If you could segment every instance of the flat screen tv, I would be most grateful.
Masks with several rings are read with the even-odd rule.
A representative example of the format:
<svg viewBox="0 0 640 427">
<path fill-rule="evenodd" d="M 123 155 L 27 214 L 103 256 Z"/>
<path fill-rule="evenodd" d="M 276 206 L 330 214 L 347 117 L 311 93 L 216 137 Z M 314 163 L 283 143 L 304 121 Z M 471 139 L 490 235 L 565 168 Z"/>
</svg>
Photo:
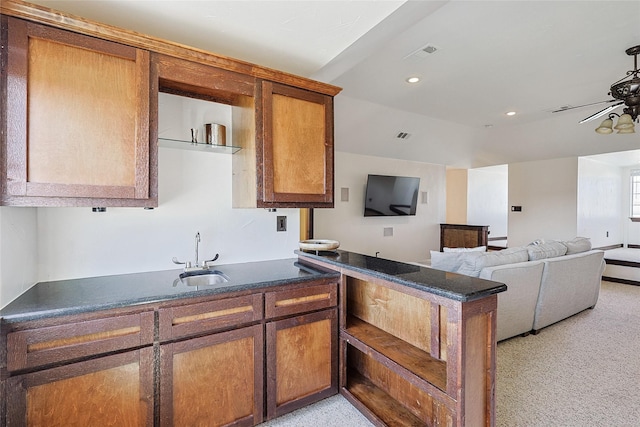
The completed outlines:
<svg viewBox="0 0 640 427">
<path fill-rule="evenodd" d="M 402 216 L 415 215 L 419 188 L 420 178 L 413 177 L 376 175 L 368 174 L 364 208 L 364 216 Z"/>
</svg>

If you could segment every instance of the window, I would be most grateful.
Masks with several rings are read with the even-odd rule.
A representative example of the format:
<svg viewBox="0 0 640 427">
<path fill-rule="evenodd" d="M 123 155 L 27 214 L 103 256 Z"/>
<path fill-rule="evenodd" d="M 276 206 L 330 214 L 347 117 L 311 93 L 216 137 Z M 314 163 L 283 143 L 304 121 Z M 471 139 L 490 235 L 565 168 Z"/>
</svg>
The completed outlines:
<svg viewBox="0 0 640 427">
<path fill-rule="evenodd" d="M 640 169 L 631 170 L 630 176 L 631 200 L 631 209 L 630 216 L 632 221 L 640 221 Z"/>
</svg>

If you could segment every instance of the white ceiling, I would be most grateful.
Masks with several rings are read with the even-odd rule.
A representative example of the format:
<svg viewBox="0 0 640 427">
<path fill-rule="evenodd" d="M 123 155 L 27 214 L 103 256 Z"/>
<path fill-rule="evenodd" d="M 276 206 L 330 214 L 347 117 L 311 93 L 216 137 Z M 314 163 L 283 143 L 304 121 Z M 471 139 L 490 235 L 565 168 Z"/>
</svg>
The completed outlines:
<svg viewBox="0 0 640 427">
<path fill-rule="evenodd" d="M 550 112 L 564 106 L 575 106 L 607 100 L 609 87 L 633 68 L 633 59 L 623 51 L 640 43 L 640 1 L 338 1 L 41 1 L 35 3 L 106 23 L 344 87 L 336 99 L 336 150 L 442 164 L 454 167 L 472 167 L 640 149 L 640 125 L 632 135 L 597 135 L 593 130 L 600 120 L 578 125 L 578 121 L 606 106 L 596 105 L 558 113 Z M 422 59 L 409 55 L 428 44 L 436 47 L 438 51 Z M 412 86 L 404 82 L 408 76 L 420 76 L 422 81 Z M 399 130 L 411 134 L 410 139 L 396 140 Z M 503 115 L 508 111 L 518 112 L 513 118 Z"/>
</svg>

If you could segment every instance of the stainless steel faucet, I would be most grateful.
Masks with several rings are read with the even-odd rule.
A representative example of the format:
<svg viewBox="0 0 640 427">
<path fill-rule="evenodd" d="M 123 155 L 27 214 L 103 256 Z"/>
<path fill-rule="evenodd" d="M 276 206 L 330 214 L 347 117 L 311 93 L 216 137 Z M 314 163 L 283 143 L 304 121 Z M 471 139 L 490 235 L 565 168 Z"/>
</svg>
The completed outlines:
<svg viewBox="0 0 640 427">
<path fill-rule="evenodd" d="M 185 271 L 206 270 L 210 267 L 209 263 L 211 263 L 217 260 L 220 254 L 216 254 L 213 259 L 203 261 L 201 266 L 199 260 L 199 244 L 201 241 L 201 237 L 199 231 L 195 236 L 195 264 L 192 264 L 191 261 L 184 262 L 180 261 L 175 257 L 172 258 L 172 262 L 176 264 L 185 265 Z"/>
</svg>

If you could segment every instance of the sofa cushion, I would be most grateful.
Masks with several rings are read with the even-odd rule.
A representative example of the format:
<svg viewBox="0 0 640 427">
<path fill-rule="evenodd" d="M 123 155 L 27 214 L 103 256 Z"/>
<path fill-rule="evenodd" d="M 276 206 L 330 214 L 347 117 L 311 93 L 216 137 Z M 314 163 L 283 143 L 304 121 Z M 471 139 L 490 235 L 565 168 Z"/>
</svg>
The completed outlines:
<svg viewBox="0 0 640 427">
<path fill-rule="evenodd" d="M 572 254 L 584 252 L 591 250 L 592 246 L 589 238 L 581 237 L 577 237 L 569 241 L 561 241 L 561 243 L 565 245 L 567 249 L 566 255 L 570 255 Z"/>
<path fill-rule="evenodd" d="M 479 276 L 481 270 L 486 267 L 520 262 L 524 262 L 528 260 L 528 253 L 526 248 L 522 247 L 516 247 L 502 250 L 482 253 L 480 252 L 471 252 L 463 253 L 465 256 L 461 266 L 456 272 L 462 274 L 475 277 Z"/>
<path fill-rule="evenodd" d="M 467 248 L 455 248 L 443 247 L 443 252 L 486 252 L 487 247 L 485 246 L 477 246 L 479 247 Z"/>
<path fill-rule="evenodd" d="M 552 241 L 551 240 L 533 244 L 531 244 L 526 247 L 528 254 L 528 260 L 531 261 L 561 256 L 567 254 L 567 247 L 563 243 L 556 241 Z"/>
</svg>

